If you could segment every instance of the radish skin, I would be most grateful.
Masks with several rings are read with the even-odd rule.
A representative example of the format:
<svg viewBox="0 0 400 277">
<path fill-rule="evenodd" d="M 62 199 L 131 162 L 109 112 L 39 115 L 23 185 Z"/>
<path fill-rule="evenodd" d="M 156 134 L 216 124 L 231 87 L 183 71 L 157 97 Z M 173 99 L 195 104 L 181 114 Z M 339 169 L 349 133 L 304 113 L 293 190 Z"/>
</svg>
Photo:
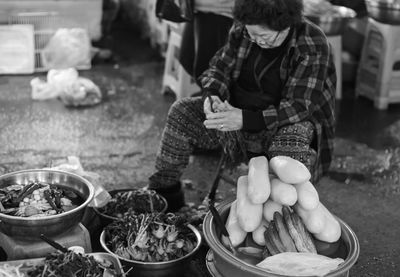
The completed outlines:
<svg viewBox="0 0 400 277">
<path fill-rule="evenodd" d="M 282 214 L 282 205 L 276 202 L 271 199 L 269 199 L 264 203 L 263 208 L 263 215 L 265 219 L 269 222 L 270 222 L 273 220 L 273 216 L 276 211 Z"/>
<path fill-rule="evenodd" d="M 295 188 L 297 192 L 298 203 L 303 209 L 307 210 L 311 210 L 316 209 L 319 203 L 319 195 L 317 191 L 311 182 L 307 181 L 308 182 L 300 183 L 295 185 Z"/>
<path fill-rule="evenodd" d="M 317 239 L 325 242 L 332 243 L 338 241 L 341 236 L 341 227 L 338 221 L 325 206 L 321 203 L 320 202 L 321 209 L 323 212 L 325 216 L 325 225 L 322 231 L 314 235 Z"/>
<path fill-rule="evenodd" d="M 239 176 L 237 183 L 237 208 L 236 210 L 239 224 L 242 229 L 247 232 L 252 232 L 260 225 L 262 217 L 263 211 L 263 204 L 254 204 L 249 198 L 247 194 L 248 188 L 248 180 L 247 176 Z"/>
<path fill-rule="evenodd" d="M 266 245 L 265 238 L 264 234 L 269 224 L 265 218 L 263 218 L 260 225 L 259 226 L 256 230 L 252 232 L 252 237 L 254 241 L 255 242 L 259 245 L 261 246 L 265 246 Z"/>
<path fill-rule="evenodd" d="M 259 156 L 253 158 L 249 160 L 248 181 L 248 196 L 253 203 L 258 204 L 263 204 L 269 198 L 271 190 L 271 186 L 269 177 L 268 162 L 265 156 Z"/>
<path fill-rule="evenodd" d="M 231 205 L 229 214 L 227 220 L 225 224 L 227 230 L 229 234 L 229 237 L 231 241 L 233 246 L 235 247 L 241 244 L 245 239 L 247 235 L 247 232 L 242 229 L 239 224 L 236 212 L 237 208 L 237 201 L 235 200 Z M 225 246 L 229 247 L 228 239 L 224 236 L 222 236 L 222 240 Z"/>
<path fill-rule="evenodd" d="M 287 156 L 276 156 L 271 158 L 269 162 L 270 169 L 277 175 L 280 180 L 286 183 L 291 184 L 303 183 L 310 180 L 311 176 L 310 172 L 304 164 L 299 161 Z"/>
<path fill-rule="evenodd" d="M 284 205 L 291 206 L 295 204 L 297 200 L 297 193 L 296 189 L 293 185 L 285 183 L 280 180 L 275 178 L 271 180 L 271 191 L 270 198 L 274 201 L 282 205 Z"/>
<path fill-rule="evenodd" d="M 304 223 L 308 231 L 314 234 L 319 233 L 322 231 L 325 226 L 326 220 L 325 212 L 324 212 L 322 207 L 320 203 L 319 203 L 317 207 L 315 209 L 311 210 L 306 210 L 302 208 L 299 204 L 294 205 L 294 209 L 296 212 L 300 217 Z"/>
</svg>

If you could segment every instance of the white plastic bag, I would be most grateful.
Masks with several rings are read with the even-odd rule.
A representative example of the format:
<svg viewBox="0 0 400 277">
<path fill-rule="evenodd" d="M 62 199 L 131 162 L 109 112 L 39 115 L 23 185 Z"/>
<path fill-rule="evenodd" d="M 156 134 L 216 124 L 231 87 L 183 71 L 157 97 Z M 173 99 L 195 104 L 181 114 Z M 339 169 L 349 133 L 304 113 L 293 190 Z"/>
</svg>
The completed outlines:
<svg viewBox="0 0 400 277">
<path fill-rule="evenodd" d="M 90 64 L 91 58 L 91 43 L 87 31 L 81 28 L 74 28 L 70 29 L 62 28 L 57 30 L 43 50 L 43 52 L 41 56 L 43 64 L 46 68 L 55 69 L 59 69 L 73 67 L 77 67 Z"/>
<path fill-rule="evenodd" d="M 48 84 L 52 86 L 55 91 L 57 91 L 58 95 L 60 95 L 64 89 L 65 90 L 71 88 L 73 85 L 78 79 L 79 74 L 77 70 L 74 68 L 68 68 L 66 69 L 52 69 L 48 71 L 47 76 L 47 80 Z"/>
<path fill-rule="evenodd" d="M 32 99 L 37 100 L 45 100 L 59 97 L 63 89 L 67 89 L 73 85 L 78 79 L 78 71 L 72 67 L 67 69 L 63 69 L 59 70 L 53 69 L 48 71 L 47 78 L 47 82 L 37 77 L 31 80 L 30 85 L 31 83 L 32 95 Z"/>
<path fill-rule="evenodd" d="M 99 181 L 101 176 L 94 172 L 85 171 L 81 165 L 79 157 L 73 156 L 67 156 L 67 162 L 58 165 L 51 168 L 52 169 L 65 171 L 79 175 L 84 178 L 91 182 L 94 187 L 94 198 L 89 204 L 90 207 L 95 207 L 99 208 L 105 206 L 109 201 L 112 197 L 104 188 Z"/>
<path fill-rule="evenodd" d="M 94 84 L 91 80 L 83 77 L 79 77 L 72 85 L 67 87 L 61 91 L 60 96 L 61 101 L 67 106 L 71 106 L 75 107 L 82 106 L 89 106 L 97 104 L 101 102 L 102 96 L 101 92 L 98 86 Z"/>
<path fill-rule="evenodd" d="M 82 106 L 91 106 L 100 103 L 102 99 L 102 94 L 99 87 L 90 80 L 83 77 L 79 77 L 78 71 L 74 68 L 68 68 L 66 69 L 52 69 L 48 71 L 47 78 L 47 82 L 46 82 L 38 78 L 31 79 L 32 95 L 32 99 L 37 100 L 45 100 L 59 97 L 66 106 L 71 106 L 75 107 Z"/>
<path fill-rule="evenodd" d="M 58 97 L 58 91 L 54 90 L 54 88 L 49 84 L 45 81 L 40 79 L 41 78 L 35 77 L 37 78 L 32 79 L 30 83 L 31 85 L 31 91 L 32 99 L 35 100 L 43 100 L 52 99 Z"/>
</svg>

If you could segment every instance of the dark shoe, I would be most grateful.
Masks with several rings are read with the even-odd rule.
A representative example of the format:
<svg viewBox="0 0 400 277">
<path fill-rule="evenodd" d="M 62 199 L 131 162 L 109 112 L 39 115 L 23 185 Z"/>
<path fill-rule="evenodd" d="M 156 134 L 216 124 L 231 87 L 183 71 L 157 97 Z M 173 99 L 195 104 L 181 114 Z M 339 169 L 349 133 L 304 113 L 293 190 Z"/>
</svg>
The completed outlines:
<svg viewBox="0 0 400 277">
<path fill-rule="evenodd" d="M 172 186 L 166 187 L 153 188 L 149 185 L 149 189 L 155 190 L 156 192 L 165 198 L 168 204 L 168 207 L 167 212 L 175 212 L 185 205 L 184 194 L 184 193 L 182 189 L 181 183 Z"/>
</svg>

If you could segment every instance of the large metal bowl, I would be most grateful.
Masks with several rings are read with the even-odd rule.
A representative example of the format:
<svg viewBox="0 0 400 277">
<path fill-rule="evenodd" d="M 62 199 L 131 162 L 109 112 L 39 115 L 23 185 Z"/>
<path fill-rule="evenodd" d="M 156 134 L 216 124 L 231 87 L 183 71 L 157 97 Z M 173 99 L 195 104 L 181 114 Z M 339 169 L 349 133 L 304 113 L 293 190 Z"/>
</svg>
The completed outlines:
<svg viewBox="0 0 400 277">
<path fill-rule="evenodd" d="M 367 9 L 369 16 L 378 21 L 384 23 L 394 25 L 400 25 L 400 1 L 396 0 L 366 0 Z"/>
<path fill-rule="evenodd" d="M 351 19 L 355 18 L 356 12 L 349 8 L 342 6 L 332 5 L 332 11 L 328 12 L 325 14 L 317 16 L 313 15 L 305 15 L 308 19 L 320 27 L 327 36 L 331 36 L 342 35 L 348 23 Z"/>
<path fill-rule="evenodd" d="M 195 248 L 189 253 L 181 258 L 169 261 L 159 262 L 144 262 L 132 260 L 127 259 L 117 255 L 114 253 L 107 247 L 105 239 L 105 231 L 103 230 L 100 236 L 100 241 L 101 245 L 105 251 L 113 255 L 116 255 L 121 262 L 124 268 L 124 271 L 127 272 L 127 276 L 157 277 L 183 276 L 185 271 L 188 267 L 191 261 L 195 255 L 199 250 L 202 242 L 202 238 L 200 232 L 193 226 L 189 224 L 188 227 L 192 230 L 195 235 L 197 240 Z"/>
<path fill-rule="evenodd" d="M 249 277 L 285 277 L 282 275 L 267 272 L 262 269 L 244 261 L 241 259 L 233 255 L 223 244 L 221 240 L 221 233 L 215 225 L 215 220 L 210 212 L 208 213 L 204 220 L 203 229 L 204 237 L 212 252 L 212 261 L 207 260 L 208 263 L 212 263 L 213 271 L 213 276 L 232 277 L 240 277 L 244 276 Z M 337 255 L 345 260 L 337 269 L 336 269 L 323 276 L 328 277 L 348 277 L 350 269 L 358 259 L 360 250 L 359 242 L 354 232 L 348 225 L 338 218 L 342 232 L 340 240 L 340 246 L 338 253 L 332 253 L 333 256 Z M 218 211 L 224 221 L 227 219 L 233 199 L 227 200 L 222 202 L 217 208 Z M 210 268 L 209 264 L 206 265 Z"/>
<path fill-rule="evenodd" d="M 43 265 L 45 258 L 33 258 L 31 259 L 25 259 L 8 261 L 0 262 L 0 267 L 5 266 L 19 267 L 21 273 L 26 275 L 29 270 L 36 266 Z M 124 272 L 121 264 L 119 260 L 113 255 L 107 253 L 99 252 L 95 252 L 93 253 L 89 253 L 85 255 L 91 256 L 98 262 L 107 264 L 111 263 L 117 274 L 124 276 Z"/>
<path fill-rule="evenodd" d="M 38 239 L 39 235 L 43 233 L 48 236 L 58 235 L 68 231 L 79 223 L 83 216 L 85 209 L 94 196 L 94 187 L 89 181 L 75 174 L 62 171 L 46 169 L 32 169 L 9 173 L 4 175 L 0 176 L 0 188 L 6 187 L 12 184 L 27 184 L 33 181 L 44 182 L 66 187 L 71 189 L 79 195 L 84 201 L 81 205 L 69 211 L 59 214 L 35 218 L 12 216 L 0 213 L 0 231 L 10 236 L 17 237 L 24 237 L 24 239 Z"/>
</svg>

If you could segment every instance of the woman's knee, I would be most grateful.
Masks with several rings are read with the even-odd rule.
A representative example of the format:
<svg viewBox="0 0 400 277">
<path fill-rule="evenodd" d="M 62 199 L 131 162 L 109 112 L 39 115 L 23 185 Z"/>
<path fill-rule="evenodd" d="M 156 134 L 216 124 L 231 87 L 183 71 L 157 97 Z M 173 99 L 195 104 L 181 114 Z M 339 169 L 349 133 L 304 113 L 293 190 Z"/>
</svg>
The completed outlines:
<svg viewBox="0 0 400 277">
<path fill-rule="evenodd" d="M 199 109 L 199 97 L 186 97 L 175 101 L 171 106 L 169 110 L 169 114 L 183 113 L 185 114 L 189 112 L 190 111 L 194 111 Z"/>
<path fill-rule="evenodd" d="M 300 162 L 304 163 L 311 172 L 313 171 L 316 165 L 317 160 L 317 154 L 316 150 L 311 147 L 315 138 L 315 134 L 314 125 L 310 122 L 303 122 L 285 126 L 279 129 L 277 133 L 273 137 L 269 146 L 267 153 L 269 158 L 280 155 L 288 156 L 300 161 Z"/>
</svg>

